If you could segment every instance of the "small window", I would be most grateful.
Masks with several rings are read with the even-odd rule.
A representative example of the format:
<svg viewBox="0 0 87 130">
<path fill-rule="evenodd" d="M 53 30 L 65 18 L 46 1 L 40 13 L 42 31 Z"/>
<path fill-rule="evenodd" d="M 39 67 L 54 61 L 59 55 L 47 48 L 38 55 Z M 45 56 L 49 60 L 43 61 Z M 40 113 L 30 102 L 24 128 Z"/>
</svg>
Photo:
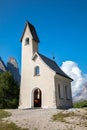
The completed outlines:
<svg viewBox="0 0 87 130">
<path fill-rule="evenodd" d="M 29 43 L 29 38 L 26 38 L 25 41 L 25 45 L 28 45 Z"/>
<path fill-rule="evenodd" d="M 58 84 L 58 88 L 59 98 L 61 98 L 60 91 L 60 84 Z"/>
<path fill-rule="evenodd" d="M 63 99 L 63 90 L 62 85 L 61 87 L 59 83 L 58 86 L 59 99 Z"/>
<path fill-rule="evenodd" d="M 35 67 L 35 75 L 40 75 L 40 69 L 37 65 L 37 67 Z"/>
<path fill-rule="evenodd" d="M 69 86 L 65 86 L 65 91 L 66 99 L 70 99 L 70 95 Z"/>
</svg>

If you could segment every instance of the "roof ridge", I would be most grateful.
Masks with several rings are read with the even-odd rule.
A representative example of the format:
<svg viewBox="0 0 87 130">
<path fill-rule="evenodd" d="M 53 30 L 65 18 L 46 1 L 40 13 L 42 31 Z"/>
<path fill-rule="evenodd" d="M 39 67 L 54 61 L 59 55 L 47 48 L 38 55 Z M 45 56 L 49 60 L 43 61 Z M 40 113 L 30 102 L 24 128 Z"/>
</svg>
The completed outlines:
<svg viewBox="0 0 87 130">
<path fill-rule="evenodd" d="M 56 62 L 49 58 L 39 53 L 38 53 L 41 57 L 44 62 L 53 70 L 57 73 L 55 74 L 58 74 L 67 78 L 68 78 L 72 80 L 68 75 L 64 72 L 63 71 L 57 64 Z"/>
<path fill-rule="evenodd" d="M 26 21 L 26 25 L 27 24 L 35 28 L 33 24 L 32 24 L 28 21 Z"/>
<path fill-rule="evenodd" d="M 46 56 L 39 53 L 38 54 L 42 55 L 42 56 L 47 58 L 48 60 L 52 60 L 51 61 L 56 63 L 57 64 L 54 60 L 51 59 Z"/>
</svg>

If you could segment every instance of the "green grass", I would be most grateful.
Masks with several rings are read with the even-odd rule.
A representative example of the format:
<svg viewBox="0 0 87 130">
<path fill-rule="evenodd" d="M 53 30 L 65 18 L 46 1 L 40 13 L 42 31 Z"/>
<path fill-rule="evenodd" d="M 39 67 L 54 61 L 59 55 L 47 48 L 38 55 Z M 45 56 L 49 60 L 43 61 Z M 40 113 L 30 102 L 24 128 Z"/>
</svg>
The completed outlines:
<svg viewBox="0 0 87 130">
<path fill-rule="evenodd" d="M 61 113 L 58 113 L 54 115 L 53 114 L 52 120 L 54 121 L 58 121 L 65 122 L 65 118 L 68 117 L 74 116 L 74 113 L 73 112 L 65 113 L 59 112 Z"/>
<path fill-rule="evenodd" d="M 0 110 L 0 119 L 5 118 L 12 115 L 11 114 L 11 113 L 8 112 L 1 109 Z"/>
<path fill-rule="evenodd" d="M 0 121 L 0 130 L 29 130 L 27 129 L 23 129 L 17 126 L 16 124 L 12 123 L 4 122 Z"/>
<path fill-rule="evenodd" d="M 82 108 L 87 107 L 87 101 L 79 101 L 81 102 L 77 102 L 73 104 L 73 107 L 76 108 Z"/>
<path fill-rule="evenodd" d="M 11 116 L 11 113 L 8 112 L 0 109 L 0 130 L 30 130 L 28 129 L 23 129 L 19 127 L 15 124 L 11 122 L 11 123 L 3 121 L 3 118 L 7 118 L 5 117 Z"/>
</svg>

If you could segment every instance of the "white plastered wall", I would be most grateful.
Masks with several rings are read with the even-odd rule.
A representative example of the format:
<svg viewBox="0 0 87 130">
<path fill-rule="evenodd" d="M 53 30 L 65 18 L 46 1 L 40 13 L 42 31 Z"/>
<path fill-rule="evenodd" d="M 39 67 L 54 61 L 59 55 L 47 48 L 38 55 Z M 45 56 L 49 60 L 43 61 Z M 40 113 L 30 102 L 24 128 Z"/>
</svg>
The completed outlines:
<svg viewBox="0 0 87 130">
<path fill-rule="evenodd" d="M 55 90 L 55 85 L 54 78 L 55 72 L 52 71 L 42 60 L 38 55 L 37 57 L 34 62 L 34 60 L 31 60 L 30 67 L 29 65 L 30 69 L 30 70 L 26 72 L 28 76 L 28 79 L 23 79 L 21 86 L 21 103 L 20 108 L 30 108 L 34 107 L 33 92 L 36 88 L 39 88 L 41 90 L 42 96 L 41 107 L 44 108 L 56 108 Z M 37 66 L 39 66 L 40 70 L 40 75 L 35 76 L 34 73 L 34 68 Z M 27 80 L 29 81 L 26 81 Z"/>
<path fill-rule="evenodd" d="M 27 25 L 22 41 L 22 59 L 21 78 L 20 95 L 20 99 L 19 108 L 21 109 L 32 108 L 33 106 L 33 98 L 32 94 L 34 89 L 37 88 L 39 88 L 41 90 L 42 96 L 42 106 L 40 107 L 45 108 L 54 108 L 56 107 L 55 96 L 55 89 L 54 85 L 55 87 L 54 78 L 55 72 L 50 69 L 42 60 L 39 56 L 38 54 L 37 58 L 34 60 L 36 61 L 32 60 L 33 54 L 33 47 L 35 51 L 36 50 L 39 50 L 37 49 L 38 44 L 34 41 L 31 34 L 29 27 Z M 39 66 L 40 68 L 40 76 L 35 76 L 34 74 L 34 70 L 35 66 Z M 29 45 L 25 45 L 25 40 L 28 36 L 29 38 Z M 34 45 L 35 44 L 35 47 Z M 36 45 L 37 44 L 37 47 Z"/>
</svg>

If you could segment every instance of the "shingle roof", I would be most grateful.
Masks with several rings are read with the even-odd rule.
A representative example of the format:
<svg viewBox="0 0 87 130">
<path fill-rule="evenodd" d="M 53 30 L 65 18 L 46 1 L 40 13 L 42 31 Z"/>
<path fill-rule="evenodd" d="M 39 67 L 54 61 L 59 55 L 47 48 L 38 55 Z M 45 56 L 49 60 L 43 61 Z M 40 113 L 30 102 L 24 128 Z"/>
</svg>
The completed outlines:
<svg viewBox="0 0 87 130">
<path fill-rule="evenodd" d="M 39 53 L 39 55 L 44 62 L 54 71 L 57 73 L 55 74 L 58 74 L 69 79 L 74 80 L 72 79 L 68 76 L 68 75 L 64 73 L 56 63 L 56 62 L 50 59 L 43 55 Z"/>
<path fill-rule="evenodd" d="M 34 26 L 30 23 L 28 22 L 27 21 L 24 29 L 24 32 L 23 33 L 20 41 L 22 42 L 23 37 L 27 26 L 28 24 L 29 27 L 34 40 L 38 42 L 39 42 L 39 39 Z"/>
</svg>

